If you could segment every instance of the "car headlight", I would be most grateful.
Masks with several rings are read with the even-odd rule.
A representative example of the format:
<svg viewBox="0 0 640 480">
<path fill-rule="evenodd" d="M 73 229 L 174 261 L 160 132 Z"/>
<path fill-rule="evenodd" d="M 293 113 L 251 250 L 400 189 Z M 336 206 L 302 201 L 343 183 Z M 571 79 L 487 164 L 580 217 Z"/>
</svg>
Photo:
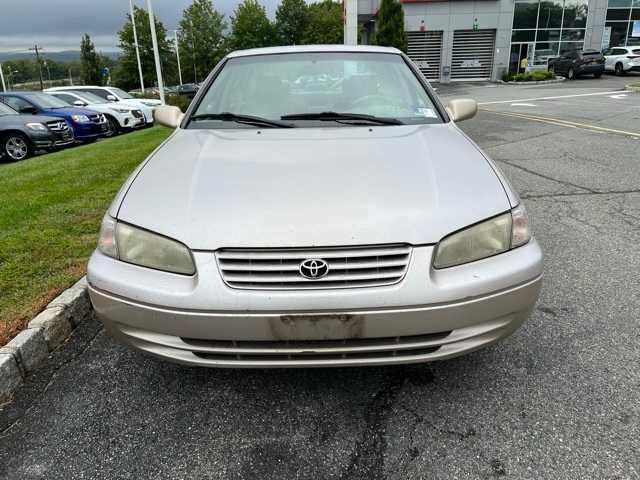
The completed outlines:
<svg viewBox="0 0 640 480">
<path fill-rule="evenodd" d="M 195 274 L 195 266 L 189 249 L 180 242 L 119 222 L 107 215 L 106 215 L 102 223 L 99 236 L 98 249 L 104 254 L 122 261 L 146 267 L 178 274 L 191 275 Z"/>
<path fill-rule="evenodd" d="M 36 131 L 47 131 L 47 127 L 44 124 L 40 123 L 28 123 L 24 125 L 28 128 L 28 129 Z"/>
<path fill-rule="evenodd" d="M 129 113 L 129 110 L 120 108 L 116 108 L 110 107 L 110 110 L 114 111 L 118 113 L 123 114 Z"/>
<path fill-rule="evenodd" d="M 142 104 L 149 107 L 155 107 L 156 105 L 156 103 L 150 102 L 141 101 Z"/>
<path fill-rule="evenodd" d="M 90 122 L 90 120 L 88 116 L 86 115 L 72 115 L 71 117 L 74 122 L 79 123 L 86 123 Z"/>
<path fill-rule="evenodd" d="M 468 263 L 502 253 L 527 243 L 531 237 L 528 218 L 524 206 L 520 204 L 509 212 L 482 222 L 450 235 L 439 242 L 437 246 L 434 261 L 434 267 L 440 269 Z"/>
</svg>

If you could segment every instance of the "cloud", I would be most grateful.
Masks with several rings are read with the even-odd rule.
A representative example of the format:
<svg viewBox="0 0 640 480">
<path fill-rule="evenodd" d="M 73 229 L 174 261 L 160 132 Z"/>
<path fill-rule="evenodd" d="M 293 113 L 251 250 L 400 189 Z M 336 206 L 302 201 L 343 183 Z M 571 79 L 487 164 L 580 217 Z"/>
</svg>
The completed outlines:
<svg viewBox="0 0 640 480">
<path fill-rule="evenodd" d="M 129 7 L 129 0 L 0 0 L 2 4 L 0 19 L 0 51 L 11 51 L 27 49 L 37 43 L 50 51 L 73 49 L 78 50 L 81 37 L 85 32 L 91 36 L 99 50 L 110 51 L 117 49 L 117 34 L 125 20 Z M 176 27 L 184 9 L 191 4 L 191 0 L 153 0 L 153 6 L 156 16 L 170 29 Z M 228 17 L 241 0 L 214 0 L 214 7 Z M 280 0 L 261 0 L 272 17 Z M 134 4 L 146 8 L 146 0 L 134 0 Z"/>
</svg>

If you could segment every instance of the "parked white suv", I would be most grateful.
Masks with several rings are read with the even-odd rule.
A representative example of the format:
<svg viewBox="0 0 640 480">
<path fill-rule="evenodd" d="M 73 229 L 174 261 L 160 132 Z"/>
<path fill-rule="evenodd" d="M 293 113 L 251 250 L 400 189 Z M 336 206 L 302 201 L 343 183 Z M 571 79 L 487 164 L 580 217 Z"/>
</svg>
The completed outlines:
<svg viewBox="0 0 640 480">
<path fill-rule="evenodd" d="M 155 99 L 139 98 L 135 98 L 126 92 L 116 87 L 88 86 L 67 86 L 65 87 L 55 87 L 51 88 L 49 94 L 52 91 L 75 91 L 91 93 L 109 102 L 117 102 L 120 104 L 131 106 L 140 109 L 144 114 L 147 125 L 153 124 L 153 111 L 156 106 L 162 105 L 160 101 Z"/>
<path fill-rule="evenodd" d="M 49 89 L 45 89 L 44 91 L 72 105 L 87 108 L 104 114 L 109 123 L 111 134 L 127 131 L 144 126 L 146 122 L 143 112 L 139 108 L 122 104 L 116 104 L 107 101 L 91 93 L 76 91 L 57 91 Z"/>
<path fill-rule="evenodd" d="M 640 46 L 633 46 L 631 47 L 614 47 L 609 49 L 604 52 L 605 62 L 605 71 L 614 71 L 618 76 L 630 71 L 640 71 Z"/>
</svg>

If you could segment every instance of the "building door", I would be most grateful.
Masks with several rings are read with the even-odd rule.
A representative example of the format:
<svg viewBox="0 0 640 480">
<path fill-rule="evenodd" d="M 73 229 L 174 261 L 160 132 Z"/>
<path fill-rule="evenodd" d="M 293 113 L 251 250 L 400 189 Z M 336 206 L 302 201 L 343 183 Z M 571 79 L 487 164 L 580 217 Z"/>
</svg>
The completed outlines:
<svg viewBox="0 0 640 480">
<path fill-rule="evenodd" d="M 426 78 L 431 81 L 439 81 L 440 77 L 440 69 L 442 49 L 442 31 L 416 31 L 412 32 L 407 32 L 408 44 L 408 55 L 421 71 Z"/>
<path fill-rule="evenodd" d="M 492 29 L 486 30 L 455 30 L 452 51 L 451 80 L 490 80 L 493 67 L 493 60 L 496 30 Z"/>
<path fill-rule="evenodd" d="M 527 58 L 528 65 L 532 65 L 533 61 L 534 43 L 511 44 L 511 51 L 509 68 L 509 72 L 514 73 L 524 73 L 525 71 L 522 60 Z"/>
</svg>

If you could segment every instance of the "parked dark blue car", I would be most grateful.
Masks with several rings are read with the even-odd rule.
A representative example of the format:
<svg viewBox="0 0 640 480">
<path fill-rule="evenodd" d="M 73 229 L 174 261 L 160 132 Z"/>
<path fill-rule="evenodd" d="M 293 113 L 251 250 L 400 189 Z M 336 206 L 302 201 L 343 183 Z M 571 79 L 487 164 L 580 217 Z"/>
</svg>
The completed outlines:
<svg viewBox="0 0 640 480">
<path fill-rule="evenodd" d="M 49 94 L 38 92 L 5 92 L 0 94 L 0 100 L 22 114 L 34 114 L 51 116 L 63 118 L 73 130 L 75 139 L 82 141 L 92 141 L 108 133 L 109 126 L 108 122 L 103 114 L 88 109 L 75 107 Z"/>
</svg>

